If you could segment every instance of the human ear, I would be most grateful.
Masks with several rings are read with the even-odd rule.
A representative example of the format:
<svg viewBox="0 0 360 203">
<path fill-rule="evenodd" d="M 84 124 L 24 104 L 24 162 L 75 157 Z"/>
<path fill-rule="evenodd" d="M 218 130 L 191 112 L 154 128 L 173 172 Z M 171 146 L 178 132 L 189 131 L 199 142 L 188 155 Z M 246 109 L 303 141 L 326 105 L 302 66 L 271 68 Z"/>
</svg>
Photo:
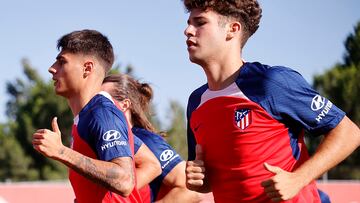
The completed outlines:
<svg viewBox="0 0 360 203">
<path fill-rule="evenodd" d="M 122 107 L 124 110 L 125 111 L 128 109 L 130 109 L 131 103 L 132 102 L 128 99 L 125 99 L 121 102 L 123 103 Z"/>
<path fill-rule="evenodd" d="M 85 78 L 92 72 L 94 67 L 94 63 L 91 61 L 87 61 L 84 63 L 83 74 L 83 78 Z"/>
<path fill-rule="evenodd" d="M 229 23 L 229 25 L 227 35 L 227 39 L 231 39 L 237 35 L 238 35 L 242 28 L 241 24 L 239 24 L 241 23 L 236 21 L 234 22 Z"/>
</svg>

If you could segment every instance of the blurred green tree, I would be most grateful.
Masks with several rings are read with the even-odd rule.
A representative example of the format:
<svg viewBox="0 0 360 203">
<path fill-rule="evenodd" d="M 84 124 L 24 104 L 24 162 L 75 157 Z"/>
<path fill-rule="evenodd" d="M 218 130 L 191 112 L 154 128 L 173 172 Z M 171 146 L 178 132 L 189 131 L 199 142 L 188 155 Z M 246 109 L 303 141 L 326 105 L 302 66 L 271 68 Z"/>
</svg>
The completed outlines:
<svg viewBox="0 0 360 203">
<path fill-rule="evenodd" d="M 38 129 L 45 128 L 51 129 L 51 121 L 53 117 L 57 116 L 59 125 L 62 132 L 62 137 L 64 145 L 69 145 L 71 128 L 73 122 L 72 114 L 65 100 L 55 94 L 53 90 L 53 81 L 45 82 L 31 66 L 27 59 L 22 60 L 24 73 L 27 80 L 23 80 L 18 78 L 13 82 L 7 82 L 7 92 L 10 98 L 7 104 L 7 109 L 6 113 L 9 118 L 10 127 L 10 131 L 3 143 L 11 142 L 17 149 L 15 162 L 22 162 L 26 163 L 28 172 L 21 176 L 14 174 L 7 177 L 8 179 L 19 180 L 31 180 L 64 179 L 67 175 L 67 169 L 61 164 L 55 161 L 46 158 L 34 150 L 31 142 L 33 133 Z M 9 157 L 9 163 L 12 163 L 14 157 Z M 11 171 L 17 169 L 10 168 Z"/>
<path fill-rule="evenodd" d="M 35 169 L 30 169 L 31 159 L 25 155 L 24 150 L 23 150 L 13 134 L 12 135 L 14 124 L 1 124 L 0 127 L 0 181 L 12 181 L 25 180 L 29 177 L 34 177 L 36 173 Z"/>
<path fill-rule="evenodd" d="M 184 109 L 179 103 L 175 101 L 171 101 L 170 104 L 170 115 L 169 113 L 170 121 L 170 125 L 167 131 L 167 136 L 165 137 L 169 144 L 180 154 L 183 159 L 187 159 L 188 154 L 187 151 L 187 143 L 185 117 Z"/>
<path fill-rule="evenodd" d="M 354 33 L 349 34 L 344 44 L 346 51 L 344 55 L 344 62 L 335 64 L 335 65 L 323 74 L 314 76 L 313 87 L 330 100 L 337 106 L 346 112 L 347 116 L 359 126 L 360 122 L 360 44 L 360 22 L 358 22 L 354 29 Z M 328 176 L 331 179 L 360 179 L 360 151 L 356 150 L 353 154 L 336 167 L 329 171 Z M 309 142 L 313 152 L 319 140 Z"/>
</svg>

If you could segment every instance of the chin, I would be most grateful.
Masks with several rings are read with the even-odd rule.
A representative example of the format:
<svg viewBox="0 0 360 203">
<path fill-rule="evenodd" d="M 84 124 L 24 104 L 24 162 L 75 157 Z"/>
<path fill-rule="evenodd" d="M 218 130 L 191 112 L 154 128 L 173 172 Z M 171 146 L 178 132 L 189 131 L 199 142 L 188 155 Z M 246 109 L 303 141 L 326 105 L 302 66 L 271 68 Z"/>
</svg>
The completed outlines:
<svg viewBox="0 0 360 203">
<path fill-rule="evenodd" d="M 62 90 L 55 89 L 55 93 L 56 95 L 66 97 L 66 95 L 67 95 L 65 91 L 60 91 Z"/>
<path fill-rule="evenodd" d="M 203 61 L 197 57 L 190 55 L 189 56 L 189 60 L 193 63 L 200 65 L 201 65 L 201 61 Z"/>
</svg>

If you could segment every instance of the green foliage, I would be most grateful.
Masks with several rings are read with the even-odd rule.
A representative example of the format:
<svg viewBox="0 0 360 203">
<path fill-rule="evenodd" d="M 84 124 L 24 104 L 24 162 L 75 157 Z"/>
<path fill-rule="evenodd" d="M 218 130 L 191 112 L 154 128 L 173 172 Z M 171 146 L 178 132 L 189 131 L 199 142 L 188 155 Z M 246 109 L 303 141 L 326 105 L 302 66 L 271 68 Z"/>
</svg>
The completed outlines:
<svg viewBox="0 0 360 203">
<path fill-rule="evenodd" d="M 183 107 L 181 107 L 181 105 L 175 101 L 171 101 L 170 104 L 170 114 L 169 116 L 171 121 L 171 125 L 167 131 L 167 135 L 166 139 L 173 148 L 185 159 L 187 158 L 187 151 L 186 132 L 185 115 Z"/>
<path fill-rule="evenodd" d="M 341 64 L 337 64 L 337 65 L 328 71 L 323 75 L 315 76 L 314 81 L 314 87 L 320 91 L 320 92 L 347 113 L 347 116 L 351 118 L 355 123 L 360 124 L 360 84 L 358 81 L 360 77 L 360 65 L 356 66 L 352 63 L 349 67 Z"/>
<path fill-rule="evenodd" d="M 360 59 L 360 20 L 355 27 L 354 29 L 354 33 L 351 33 L 347 38 L 345 42 L 345 47 L 346 51 L 344 59 L 345 63 L 345 66 L 351 66 L 352 64 L 358 67 L 359 67 Z"/>
<path fill-rule="evenodd" d="M 32 139 L 32 135 L 37 129 L 46 128 L 51 129 L 51 119 L 55 116 L 59 117 L 58 121 L 63 138 L 64 145 L 69 145 L 72 122 L 72 114 L 65 100 L 60 97 L 55 95 L 52 82 L 47 82 L 43 81 L 34 68 L 31 67 L 27 60 L 23 60 L 24 73 L 28 81 L 17 78 L 14 82 L 7 83 L 7 93 L 11 96 L 7 104 L 7 114 L 10 119 L 11 125 L 10 135 L 4 135 L 3 139 L 5 143 L 13 144 L 12 155 L 8 157 L 7 171 L 15 171 L 24 168 L 26 174 L 16 173 L 9 173 L 6 178 L 14 180 L 35 180 L 39 179 L 43 180 L 52 179 L 64 179 L 67 175 L 67 169 L 61 164 L 50 159 L 46 158 L 34 150 L 31 143 Z M 10 163 L 21 163 L 24 165 L 19 167 Z"/>
<path fill-rule="evenodd" d="M 337 106 L 346 112 L 347 116 L 359 126 L 360 124 L 360 84 L 358 80 L 360 79 L 360 21 L 355 28 L 353 33 L 348 36 L 345 43 L 346 52 L 344 56 L 344 64 L 337 64 L 323 74 L 314 77 L 314 87 L 323 95 L 333 102 Z M 355 166 L 360 166 L 360 151 L 358 150 L 339 165 L 328 172 L 329 178 L 336 179 L 360 179 L 360 168 Z M 313 141 L 309 144 L 312 149 L 318 144 Z"/>
<path fill-rule="evenodd" d="M 11 134 L 13 125 L 6 125 L 2 124 L 0 127 L 0 181 L 5 181 L 10 179 L 14 180 L 33 179 L 37 179 L 36 175 L 33 170 L 29 170 L 31 161 L 29 157 L 26 157 L 23 150 L 13 134 Z"/>
</svg>

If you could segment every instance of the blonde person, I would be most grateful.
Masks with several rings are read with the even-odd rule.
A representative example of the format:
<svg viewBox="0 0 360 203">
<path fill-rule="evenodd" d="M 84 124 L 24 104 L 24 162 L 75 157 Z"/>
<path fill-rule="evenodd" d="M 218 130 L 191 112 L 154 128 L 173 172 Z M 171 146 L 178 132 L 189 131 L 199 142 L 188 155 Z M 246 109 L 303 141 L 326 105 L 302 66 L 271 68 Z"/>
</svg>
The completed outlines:
<svg viewBox="0 0 360 203">
<path fill-rule="evenodd" d="M 125 115 L 128 119 L 133 133 L 137 137 L 146 145 L 148 146 L 158 159 L 162 169 L 162 173 L 156 179 L 152 180 L 150 184 L 152 195 L 152 200 L 158 202 L 167 202 L 172 203 L 179 202 L 199 202 L 201 199 L 198 193 L 188 190 L 185 185 L 185 163 L 180 156 L 161 136 L 156 133 L 154 128 L 147 118 L 146 116 L 149 112 L 150 101 L 152 98 L 152 88 L 146 83 L 141 83 L 129 76 L 124 74 L 116 74 L 114 75 L 110 75 L 105 78 L 103 84 L 103 89 L 111 94 L 117 101 L 120 109 L 125 112 Z M 142 176 L 146 176 L 146 171 L 141 172 L 137 170 L 138 182 L 146 182 L 139 179 Z M 135 159 L 137 159 L 137 154 L 135 154 Z"/>
</svg>

